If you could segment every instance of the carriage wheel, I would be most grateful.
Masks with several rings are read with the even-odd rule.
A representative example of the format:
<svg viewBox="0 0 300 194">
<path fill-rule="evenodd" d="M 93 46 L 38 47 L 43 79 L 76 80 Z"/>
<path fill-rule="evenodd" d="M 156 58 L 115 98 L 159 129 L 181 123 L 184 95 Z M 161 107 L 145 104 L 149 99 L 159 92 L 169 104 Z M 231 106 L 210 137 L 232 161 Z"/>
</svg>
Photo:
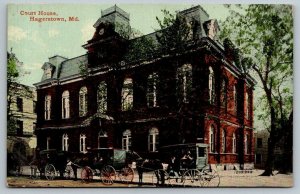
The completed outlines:
<svg viewBox="0 0 300 194">
<path fill-rule="evenodd" d="M 200 182 L 201 176 L 201 174 L 199 170 L 195 169 L 190 169 L 186 171 L 185 171 L 183 175 L 183 185 L 186 187 L 197 187 L 201 186 L 201 180 Z"/>
<path fill-rule="evenodd" d="M 56 174 L 56 170 L 54 166 L 51 164 L 47 164 L 45 167 L 45 175 L 47 179 L 48 180 L 52 180 L 54 179 Z"/>
<path fill-rule="evenodd" d="M 112 185 L 113 183 L 116 179 L 116 172 L 114 168 L 112 166 L 108 165 L 102 168 L 100 173 L 101 177 L 102 183 L 106 185 Z"/>
<path fill-rule="evenodd" d="M 220 183 L 220 177 L 217 171 L 216 171 L 212 169 L 204 169 L 201 173 L 201 186 L 204 187 L 218 187 Z"/>
<path fill-rule="evenodd" d="M 69 165 L 66 166 L 66 167 L 63 175 L 65 179 L 72 179 L 70 178 L 74 177 L 74 173 L 73 168 Z"/>
<path fill-rule="evenodd" d="M 134 172 L 132 168 L 128 167 L 123 167 L 125 168 L 122 168 L 119 174 L 120 180 L 124 183 L 131 183 L 133 180 L 134 176 Z"/>
<path fill-rule="evenodd" d="M 155 170 L 152 175 L 151 180 L 152 178 L 152 184 L 155 186 L 161 185 L 165 185 L 165 184 L 168 180 L 169 179 L 169 175 L 165 170 L 159 169 L 160 170 Z"/>
<path fill-rule="evenodd" d="M 176 175 L 175 172 L 169 172 L 169 178 L 168 176 L 169 181 L 169 185 L 173 187 L 177 187 L 183 185 L 183 176 L 182 176 L 177 173 Z"/>
<path fill-rule="evenodd" d="M 90 182 L 93 178 L 93 173 L 91 168 L 87 166 L 83 167 L 83 168 L 81 172 L 81 178 L 83 182 Z"/>
<path fill-rule="evenodd" d="M 31 179 L 35 179 L 39 178 L 40 174 L 40 172 L 37 166 L 35 165 L 31 165 L 30 168 L 30 174 L 31 172 L 30 177 Z"/>
</svg>

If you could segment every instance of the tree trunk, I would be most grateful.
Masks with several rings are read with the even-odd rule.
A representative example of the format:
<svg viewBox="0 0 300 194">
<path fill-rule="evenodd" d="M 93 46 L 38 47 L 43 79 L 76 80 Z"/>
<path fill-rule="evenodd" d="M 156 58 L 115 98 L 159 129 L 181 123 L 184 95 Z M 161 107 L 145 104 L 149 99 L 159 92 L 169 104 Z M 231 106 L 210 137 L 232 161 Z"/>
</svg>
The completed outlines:
<svg viewBox="0 0 300 194">
<path fill-rule="evenodd" d="M 283 145 L 283 159 L 281 168 L 279 172 L 279 173 L 286 174 L 293 172 L 293 111 L 292 111 L 287 122 L 285 122 L 285 124 L 282 128 L 283 136 L 284 140 Z"/>
<path fill-rule="evenodd" d="M 269 176 L 273 175 L 274 158 L 274 153 L 275 143 L 271 136 L 272 131 L 271 129 L 270 136 L 268 143 L 268 151 L 267 160 L 265 165 L 264 172 L 259 176 Z"/>
<path fill-rule="evenodd" d="M 273 175 L 274 159 L 274 152 L 276 141 L 276 133 L 275 135 L 277 128 L 276 130 L 275 120 L 276 122 L 275 110 L 273 106 L 272 108 L 272 101 L 269 101 L 269 106 L 270 106 L 271 126 L 270 135 L 268 141 L 268 152 L 267 159 L 264 170 L 266 170 L 260 175 L 263 176 L 269 176 Z M 267 97 L 270 97 L 272 96 L 268 96 L 268 92 L 267 95 Z M 269 100 L 272 98 L 268 98 L 268 100 Z"/>
</svg>

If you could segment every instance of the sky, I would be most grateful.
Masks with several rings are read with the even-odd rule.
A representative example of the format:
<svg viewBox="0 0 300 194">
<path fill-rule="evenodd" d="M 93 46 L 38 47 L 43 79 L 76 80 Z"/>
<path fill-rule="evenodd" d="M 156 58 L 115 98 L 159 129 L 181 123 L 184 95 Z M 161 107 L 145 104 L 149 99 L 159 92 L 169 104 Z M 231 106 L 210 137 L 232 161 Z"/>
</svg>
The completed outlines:
<svg viewBox="0 0 300 194">
<path fill-rule="evenodd" d="M 93 25 L 101 15 L 101 11 L 113 6 L 114 4 L 47 4 L 10 4 L 8 7 L 7 38 L 8 36 L 7 46 L 7 50 L 15 53 L 19 61 L 23 62 L 22 71 L 28 73 L 19 79 L 21 83 L 32 86 L 32 84 L 39 82 L 43 74 L 42 65 L 47 62 L 49 57 L 56 55 L 60 55 L 67 58 L 71 58 L 85 54 L 86 50 L 82 46 L 87 40 L 91 39 L 95 29 Z M 173 13 L 189 8 L 198 4 L 117 4 L 117 6 L 130 14 L 130 23 L 131 27 L 138 30 L 144 34 L 148 34 L 159 28 L 155 17 L 163 18 L 161 10 L 166 9 Z M 201 6 L 206 10 L 210 17 L 219 20 L 224 20 L 229 14 L 228 10 L 221 4 L 206 4 Z M 68 18 L 73 16 L 78 17 L 79 21 L 55 22 L 56 21 L 42 22 L 30 21 L 30 17 L 49 17 L 45 16 L 37 15 L 39 11 L 52 12 L 56 13 L 53 17 L 63 17 Z"/>
</svg>

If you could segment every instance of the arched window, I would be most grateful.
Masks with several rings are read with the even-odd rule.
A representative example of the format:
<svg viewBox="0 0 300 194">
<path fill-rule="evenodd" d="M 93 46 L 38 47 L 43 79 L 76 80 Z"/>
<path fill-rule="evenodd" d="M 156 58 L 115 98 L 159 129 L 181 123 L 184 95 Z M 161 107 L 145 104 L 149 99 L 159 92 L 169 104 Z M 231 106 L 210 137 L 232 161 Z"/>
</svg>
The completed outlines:
<svg viewBox="0 0 300 194">
<path fill-rule="evenodd" d="M 236 153 L 236 137 L 235 133 L 233 133 L 232 142 L 232 153 Z"/>
<path fill-rule="evenodd" d="M 52 77 L 52 67 L 49 67 L 44 70 L 46 79 L 48 79 Z"/>
<path fill-rule="evenodd" d="M 251 115 L 251 100 L 250 100 L 248 92 L 246 92 L 245 95 L 245 99 L 246 103 L 245 107 L 246 111 L 246 118 L 249 119 L 250 119 Z"/>
<path fill-rule="evenodd" d="M 107 132 L 105 132 L 101 130 L 98 134 L 98 148 L 107 148 L 107 139 L 108 137 Z"/>
<path fill-rule="evenodd" d="M 153 128 L 149 130 L 148 141 L 148 148 L 150 152 L 156 152 L 158 148 L 159 140 L 159 132 L 157 128 Z"/>
<path fill-rule="evenodd" d="M 131 131 L 128 129 L 123 132 L 122 143 L 122 149 L 126 150 L 127 151 L 131 150 Z"/>
<path fill-rule="evenodd" d="M 249 134 L 245 134 L 245 154 L 250 154 L 250 144 L 251 146 L 250 141 L 251 143 L 250 135 Z"/>
<path fill-rule="evenodd" d="M 69 93 L 68 91 L 64 91 L 62 95 L 62 118 L 65 119 L 70 117 L 69 99 Z"/>
<path fill-rule="evenodd" d="M 248 134 L 245 134 L 244 146 L 244 150 L 245 154 L 249 154 L 249 142 L 250 140 Z"/>
<path fill-rule="evenodd" d="M 88 108 L 87 99 L 87 88 L 85 87 L 81 87 L 80 91 L 79 92 L 79 116 L 85 116 L 87 113 Z"/>
<path fill-rule="evenodd" d="M 192 91 L 192 65 L 190 64 L 184 64 L 183 66 L 178 68 L 177 71 L 177 86 L 178 98 L 180 102 L 184 102 L 186 103 L 190 100 L 187 98 L 191 95 Z"/>
<path fill-rule="evenodd" d="M 51 118 L 51 97 L 50 95 L 46 95 L 45 98 L 45 102 L 44 106 L 45 112 L 44 111 L 45 120 L 50 120 Z"/>
<path fill-rule="evenodd" d="M 98 87 L 97 96 L 98 111 L 99 113 L 103 113 L 107 111 L 107 85 L 105 81 L 104 81 L 100 82 L 100 83 Z"/>
<path fill-rule="evenodd" d="M 132 78 L 126 78 L 124 81 L 122 91 L 122 109 L 123 111 L 130 110 L 132 109 L 133 105 L 133 82 Z"/>
<path fill-rule="evenodd" d="M 84 134 L 80 134 L 80 145 L 79 143 L 80 147 L 79 151 L 80 149 L 80 152 L 85 153 L 86 151 L 86 135 Z"/>
<path fill-rule="evenodd" d="M 68 147 L 69 147 L 68 141 L 69 139 L 67 134 L 63 134 L 62 139 L 62 151 L 68 151 Z"/>
<path fill-rule="evenodd" d="M 221 148 L 222 153 L 226 153 L 226 148 L 227 144 L 226 139 L 226 132 L 224 128 L 222 131 L 222 148 L 221 146 L 222 150 Z"/>
<path fill-rule="evenodd" d="M 147 103 L 148 107 L 156 107 L 157 105 L 157 87 L 158 77 L 157 73 L 153 73 L 148 76 L 147 85 Z"/>
<path fill-rule="evenodd" d="M 233 91 L 234 105 L 234 113 L 237 114 L 237 109 L 238 103 L 237 105 L 238 101 L 237 100 L 238 96 L 237 98 L 238 93 L 237 95 L 237 89 L 235 84 L 233 87 Z"/>
<path fill-rule="evenodd" d="M 211 153 L 215 152 L 215 130 L 214 126 L 210 125 L 212 126 L 210 126 L 209 137 L 210 151 Z"/>
<path fill-rule="evenodd" d="M 215 79 L 214 72 L 212 67 L 209 67 L 209 100 L 211 104 L 214 104 L 215 102 Z"/>
<path fill-rule="evenodd" d="M 227 80 L 225 79 L 223 79 L 221 85 L 221 97 L 220 102 L 221 100 L 221 106 L 225 108 L 225 112 L 227 108 Z"/>
</svg>

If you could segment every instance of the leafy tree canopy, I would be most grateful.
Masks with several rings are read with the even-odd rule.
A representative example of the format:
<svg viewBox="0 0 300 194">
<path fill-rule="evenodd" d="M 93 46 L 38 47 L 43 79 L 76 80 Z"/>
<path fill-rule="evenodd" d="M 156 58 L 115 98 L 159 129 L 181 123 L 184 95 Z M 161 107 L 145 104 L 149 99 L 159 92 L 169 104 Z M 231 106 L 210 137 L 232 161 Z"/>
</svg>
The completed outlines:
<svg viewBox="0 0 300 194">
<path fill-rule="evenodd" d="M 233 6 L 228 6 L 231 10 L 231 14 L 221 25 L 221 38 L 229 37 L 237 47 L 241 50 L 244 57 L 244 64 L 252 64 L 252 66 L 246 66 L 252 75 L 259 80 L 259 86 L 269 93 L 261 96 L 260 100 L 266 109 L 270 110 L 269 102 L 277 111 L 277 117 L 284 117 L 288 118 L 292 108 L 292 84 L 293 45 L 293 26 L 292 7 L 289 5 L 256 5 L 254 4 L 247 7 L 241 6 L 235 9 L 231 9 Z M 260 119 L 266 119 L 271 115 L 265 112 L 266 113 L 260 114 Z M 271 95 L 271 99 L 268 99 L 267 95 Z"/>
<path fill-rule="evenodd" d="M 248 64 L 252 64 L 252 68 L 247 70 L 258 80 L 258 84 L 263 92 L 260 98 L 258 109 L 261 111 L 256 111 L 259 119 L 270 121 L 267 124 L 270 134 L 268 144 L 268 156 L 265 167 L 265 171 L 262 175 L 271 176 L 274 163 L 274 152 L 275 146 L 281 138 L 289 139 L 292 133 L 293 95 L 292 85 L 293 77 L 293 70 L 292 66 L 293 62 L 293 21 L 292 6 L 288 5 L 266 5 L 253 4 L 248 6 L 239 6 L 240 11 L 234 11 L 231 8 L 231 14 L 222 25 L 222 31 L 221 38 L 229 37 L 242 52 L 247 59 Z M 284 153 L 291 153 L 292 148 L 290 143 L 290 146 L 284 146 Z M 292 168 L 292 156 L 286 156 L 287 162 Z"/>
</svg>

